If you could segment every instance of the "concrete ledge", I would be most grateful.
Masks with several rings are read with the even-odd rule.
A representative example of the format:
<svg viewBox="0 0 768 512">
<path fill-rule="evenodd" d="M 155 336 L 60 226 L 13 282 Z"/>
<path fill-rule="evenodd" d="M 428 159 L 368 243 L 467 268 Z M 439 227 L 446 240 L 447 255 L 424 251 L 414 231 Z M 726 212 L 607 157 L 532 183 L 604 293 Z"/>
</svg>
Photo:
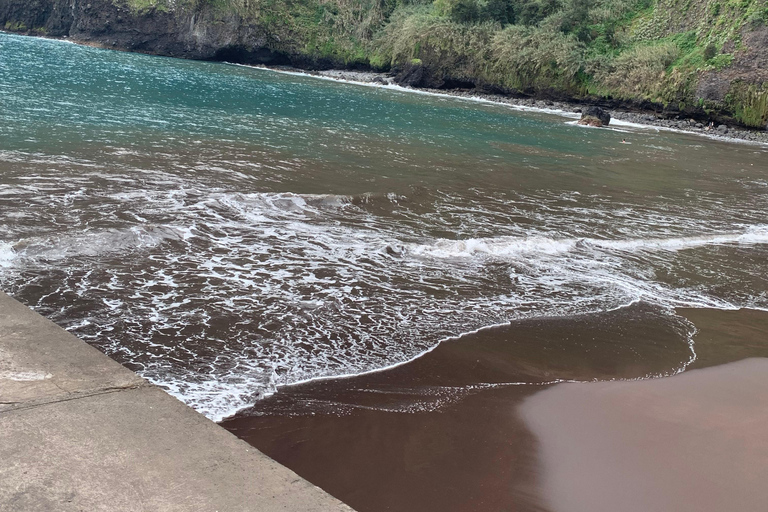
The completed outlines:
<svg viewBox="0 0 768 512">
<path fill-rule="evenodd" d="M 353 510 L 209 420 L 52 323 L 0 292 L 0 511 L 252 511 L 349 511 Z"/>
<path fill-rule="evenodd" d="M 8 296 L 0 292 L 0 411 L 30 403 L 57 400 L 79 394 L 89 394 L 107 389 L 128 388 L 149 384 L 147 382 L 100 352 Z"/>
</svg>

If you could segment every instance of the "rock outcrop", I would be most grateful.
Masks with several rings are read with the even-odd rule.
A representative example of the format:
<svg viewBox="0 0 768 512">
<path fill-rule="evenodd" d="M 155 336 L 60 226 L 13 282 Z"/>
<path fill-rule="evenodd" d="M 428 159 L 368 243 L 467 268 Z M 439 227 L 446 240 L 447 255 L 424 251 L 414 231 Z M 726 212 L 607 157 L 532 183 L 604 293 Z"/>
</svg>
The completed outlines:
<svg viewBox="0 0 768 512">
<path fill-rule="evenodd" d="M 591 106 L 584 109 L 582 112 L 581 118 L 578 122 L 578 124 L 596 127 L 600 127 L 607 126 L 610 122 L 610 114 L 602 108 L 594 106 Z"/>
<path fill-rule="evenodd" d="M 164 11 L 153 9 L 137 12 L 108 0 L 0 0 L 0 26 L 12 31 L 44 36 L 63 37 L 94 46 L 183 58 L 207 60 L 228 60 L 251 64 L 279 64 L 300 63 L 301 58 L 273 50 L 267 35 L 259 26 L 245 21 L 237 15 L 218 12 L 207 5 L 195 10 Z"/>
</svg>

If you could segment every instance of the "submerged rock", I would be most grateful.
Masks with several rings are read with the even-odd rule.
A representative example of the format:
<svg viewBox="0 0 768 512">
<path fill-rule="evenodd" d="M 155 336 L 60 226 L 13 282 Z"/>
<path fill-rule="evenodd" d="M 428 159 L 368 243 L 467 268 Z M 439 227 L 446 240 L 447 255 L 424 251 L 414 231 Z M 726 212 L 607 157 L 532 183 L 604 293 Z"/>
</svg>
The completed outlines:
<svg viewBox="0 0 768 512">
<path fill-rule="evenodd" d="M 610 114 L 606 111 L 599 107 L 593 106 L 583 109 L 581 118 L 577 124 L 598 127 L 607 126 L 610 122 Z"/>
</svg>

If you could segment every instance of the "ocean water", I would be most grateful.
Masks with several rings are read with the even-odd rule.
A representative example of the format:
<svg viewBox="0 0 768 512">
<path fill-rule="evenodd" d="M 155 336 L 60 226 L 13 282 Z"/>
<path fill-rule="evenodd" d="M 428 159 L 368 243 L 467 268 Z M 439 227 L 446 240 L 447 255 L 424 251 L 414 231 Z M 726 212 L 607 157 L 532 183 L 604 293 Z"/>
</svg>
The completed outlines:
<svg viewBox="0 0 768 512">
<path fill-rule="evenodd" d="M 220 63 L 193 62 L 89 48 L 63 42 L 0 34 L 0 287 L 211 418 L 219 421 L 285 385 L 312 379 L 369 372 L 408 361 L 448 338 L 515 319 L 609 311 L 641 300 L 673 318 L 675 306 L 768 309 L 768 148 L 622 125 L 613 130 L 576 127 L 572 115 L 518 110 L 510 106 L 332 81 Z M 696 356 L 690 329 L 680 334 L 680 343 L 690 345 L 690 359 L 666 373 L 680 372 Z"/>
</svg>

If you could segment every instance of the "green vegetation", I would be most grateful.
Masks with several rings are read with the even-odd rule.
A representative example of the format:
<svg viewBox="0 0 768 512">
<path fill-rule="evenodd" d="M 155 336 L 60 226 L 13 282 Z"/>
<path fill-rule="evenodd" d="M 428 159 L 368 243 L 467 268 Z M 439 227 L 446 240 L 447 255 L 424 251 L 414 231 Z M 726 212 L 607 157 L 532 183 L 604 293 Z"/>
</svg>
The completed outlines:
<svg viewBox="0 0 768 512">
<path fill-rule="evenodd" d="M 726 97 L 726 101 L 734 112 L 736 119 L 745 125 L 759 127 L 768 125 L 768 84 L 763 84 L 760 86 L 753 84 L 745 84 L 742 82 L 734 82 L 731 87 L 730 93 Z"/>
<path fill-rule="evenodd" d="M 4 30 L 10 31 L 23 32 L 27 30 L 27 26 L 23 22 L 19 22 L 7 21 L 4 26 Z"/>
<path fill-rule="evenodd" d="M 431 83 L 440 84 L 442 80 L 471 82 L 526 93 L 550 92 L 575 97 L 590 95 L 620 99 L 646 100 L 680 107 L 697 104 L 695 93 L 700 75 L 729 68 L 742 44 L 743 30 L 768 25 L 768 0 L 171 0 L 113 0 L 126 3 L 136 12 L 210 8 L 222 18 L 235 15 L 260 27 L 272 49 L 312 60 L 325 59 L 340 65 L 361 65 L 381 69 L 422 66 Z M 743 84 L 731 89 L 725 102 L 737 119 L 750 126 L 765 126 L 767 89 L 761 84 Z"/>
<path fill-rule="evenodd" d="M 171 12 L 175 7 L 184 6 L 193 6 L 187 0 L 183 0 L 176 2 L 172 0 L 115 0 L 115 4 L 120 4 L 128 6 L 134 12 L 141 14 L 147 13 L 152 11 L 163 12 Z"/>
</svg>

